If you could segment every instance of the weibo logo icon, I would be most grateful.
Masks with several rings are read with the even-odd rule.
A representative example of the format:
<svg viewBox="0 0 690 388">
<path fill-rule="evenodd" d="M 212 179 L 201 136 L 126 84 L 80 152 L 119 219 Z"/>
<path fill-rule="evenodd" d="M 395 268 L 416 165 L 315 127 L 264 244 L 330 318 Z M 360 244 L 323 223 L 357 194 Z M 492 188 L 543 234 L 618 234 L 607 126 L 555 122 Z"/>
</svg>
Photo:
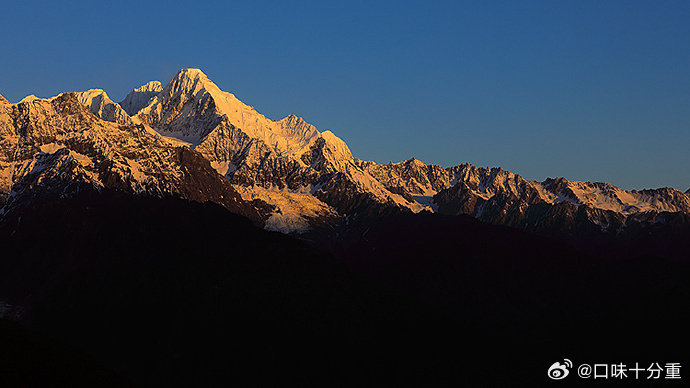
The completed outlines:
<svg viewBox="0 0 690 388">
<path fill-rule="evenodd" d="M 547 373 L 549 378 L 555 380 L 559 380 L 563 379 L 568 376 L 570 367 L 572 369 L 572 362 L 568 359 L 564 359 L 563 363 L 556 362 L 549 368 Z"/>
</svg>

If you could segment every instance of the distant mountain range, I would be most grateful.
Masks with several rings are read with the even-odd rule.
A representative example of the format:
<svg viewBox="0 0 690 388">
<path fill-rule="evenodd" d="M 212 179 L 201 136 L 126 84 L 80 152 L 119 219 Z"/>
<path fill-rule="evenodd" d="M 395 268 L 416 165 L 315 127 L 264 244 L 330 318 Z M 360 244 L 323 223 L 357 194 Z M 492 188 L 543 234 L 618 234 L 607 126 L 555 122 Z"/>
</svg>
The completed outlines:
<svg viewBox="0 0 690 388">
<path fill-rule="evenodd" d="M 121 103 L 113 102 L 103 90 L 95 89 L 43 99 L 31 95 L 15 105 L 0 96 L 0 203 L 3 215 L 47 193 L 69 196 L 87 187 L 95 189 L 110 188 L 133 194 L 216 202 L 270 230 L 299 233 L 326 226 L 330 228 L 350 223 L 353 219 L 405 212 L 433 212 L 450 215 L 467 214 L 486 222 L 511 226 L 533 231 L 557 231 L 567 233 L 586 227 L 609 233 L 620 233 L 630 226 L 666 224 L 690 212 L 690 189 L 686 193 L 670 188 L 626 191 L 607 183 L 575 182 L 560 178 L 536 182 L 499 168 L 480 168 L 467 164 L 445 168 L 412 159 L 396 163 L 380 164 L 355 158 L 346 144 L 330 131 L 321 132 L 298 116 L 290 115 L 280 120 L 269 119 L 213 83 L 200 69 L 181 69 L 165 87 L 155 80 L 131 91 Z"/>
</svg>

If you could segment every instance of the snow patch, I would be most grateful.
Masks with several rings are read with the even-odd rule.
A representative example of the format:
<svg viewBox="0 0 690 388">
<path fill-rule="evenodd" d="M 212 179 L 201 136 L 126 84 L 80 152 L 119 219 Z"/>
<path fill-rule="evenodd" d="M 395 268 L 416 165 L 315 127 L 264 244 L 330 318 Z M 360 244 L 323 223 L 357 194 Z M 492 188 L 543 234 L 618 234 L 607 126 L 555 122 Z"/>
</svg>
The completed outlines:
<svg viewBox="0 0 690 388">
<path fill-rule="evenodd" d="M 93 163 L 92 159 L 88 156 L 77 152 L 72 150 L 70 150 L 69 154 L 73 159 L 77 161 L 83 166 L 89 166 L 93 165 Z"/>
<path fill-rule="evenodd" d="M 61 144 L 53 142 L 54 143 L 49 143 L 41 145 L 39 148 L 42 153 L 51 154 L 55 152 L 60 149 L 65 148 L 65 146 Z"/>
<path fill-rule="evenodd" d="M 42 99 L 32 94 L 23 98 L 19 103 L 27 103 L 36 100 L 40 100 Z"/>
<path fill-rule="evenodd" d="M 224 161 L 226 162 L 212 162 L 210 163 L 213 168 L 221 175 L 225 176 L 229 173 L 231 173 L 237 170 L 233 163 L 229 161 Z"/>
<path fill-rule="evenodd" d="M 276 207 L 277 209 L 267 220 L 265 228 L 269 230 L 279 231 L 285 233 L 303 233 L 310 229 L 309 219 L 313 218 L 337 216 L 336 212 L 326 204 L 311 195 L 265 188 L 258 186 L 246 187 L 248 186 L 232 185 L 240 194 L 244 200 L 251 201 L 255 199 L 260 199 L 267 203 Z"/>
</svg>

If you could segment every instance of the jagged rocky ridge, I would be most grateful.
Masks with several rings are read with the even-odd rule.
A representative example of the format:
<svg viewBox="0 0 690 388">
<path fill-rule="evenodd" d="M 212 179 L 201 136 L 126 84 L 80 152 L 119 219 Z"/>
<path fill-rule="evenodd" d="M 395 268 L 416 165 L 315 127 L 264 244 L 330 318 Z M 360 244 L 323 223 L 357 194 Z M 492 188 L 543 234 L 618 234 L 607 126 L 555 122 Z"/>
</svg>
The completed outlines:
<svg viewBox="0 0 690 388">
<path fill-rule="evenodd" d="M 260 200 L 274 208 L 266 222 L 266 228 L 284 231 L 304 231 L 315 225 L 330 225 L 347 222 L 354 216 L 376 216 L 389 213 L 430 211 L 446 214 L 468 214 L 487 222 L 540 231 L 554 229 L 568 231 L 579 225 L 615 232 L 625 228 L 628 223 L 664 223 L 672 220 L 674 214 L 690 212 L 690 195 L 671 188 L 636 191 L 622 190 L 606 183 L 574 182 L 561 178 L 535 182 L 499 168 L 480 168 L 467 164 L 445 168 L 412 159 L 398 163 L 381 164 L 355 159 L 346 144 L 329 131 L 321 132 L 301 118 L 291 115 L 281 120 L 270 120 L 229 93 L 223 91 L 198 69 L 182 69 L 164 88 L 155 80 L 134 90 L 119 104 L 112 102 L 102 90 L 92 90 L 76 94 L 77 99 L 101 120 L 90 118 L 98 128 L 109 127 L 104 121 L 121 124 L 120 128 L 130 128 L 127 161 L 111 161 L 120 178 L 108 186 L 157 195 L 176 193 L 185 197 L 183 184 L 172 185 L 158 181 L 155 168 L 141 169 L 137 165 L 176 169 L 154 154 L 134 151 L 141 134 L 180 154 L 200 156 L 246 201 Z M 2 129 L 3 158 L 0 162 L 0 194 L 11 197 L 27 184 L 20 181 L 23 164 L 42 165 L 48 170 L 57 168 L 57 159 L 71 155 L 35 150 L 53 143 L 41 140 L 12 140 L 21 130 L 12 114 L 0 124 L 15 131 Z M 2 103 L 2 112 L 21 111 L 32 104 L 46 116 L 46 126 L 61 124 L 48 116 L 55 115 L 45 104 L 53 105 L 56 99 L 41 100 L 31 96 L 19 104 Z M 102 185 L 103 173 L 95 175 L 82 174 L 75 164 L 73 182 L 90 179 Z M 269 207 L 257 206 L 265 212 Z M 219 201 L 212 195 L 208 200 Z"/>
<path fill-rule="evenodd" d="M 132 119 L 149 126 L 163 135 L 183 141 L 206 157 L 217 171 L 240 189 L 246 199 L 261 198 L 277 206 L 278 211 L 269 219 L 269 227 L 284 231 L 304 229 L 314 222 L 323 222 L 348 214 L 367 212 L 406 203 L 402 197 L 387 190 L 383 185 L 358 167 L 347 145 L 329 131 L 322 133 L 301 118 L 291 115 L 281 120 L 270 120 L 229 93 L 222 91 L 199 70 L 185 69 L 180 71 L 152 101 Z M 336 186 L 343 196 L 332 191 Z"/>
<path fill-rule="evenodd" d="M 271 209 L 265 203 L 244 201 L 226 180 L 219 176 L 204 157 L 194 150 L 174 145 L 154 131 L 142 125 L 125 125 L 102 120 L 83 104 L 79 94 L 65 93 L 50 99 L 34 99 L 16 104 L 0 104 L 0 191 L 4 214 L 47 196 L 70 196 L 85 190 L 115 189 L 133 194 L 163 197 L 179 197 L 201 202 L 210 201 L 218 203 L 263 225 L 266 212 Z M 105 110 L 95 110 L 103 115 Z M 102 101 L 95 98 L 89 101 Z"/>
<path fill-rule="evenodd" d="M 636 191 L 626 191 L 607 183 L 573 182 L 563 178 L 547 179 L 542 182 L 529 181 L 516 174 L 497 168 L 480 168 L 467 164 L 444 169 L 438 166 L 428 165 L 412 159 L 401 163 L 382 165 L 370 162 L 360 162 L 363 168 L 369 171 L 389 189 L 402 194 L 410 201 L 430 203 L 438 213 L 451 215 L 468 214 L 486 222 L 508 225 L 529 230 L 542 231 L 557 229 L 568 232 L 584 223 L 605 231 L 618 232 L 630 222 L 651 224 L 668 222 L 675 213 L 690 213 L 690 196 L 672 188 Z"/>
</svg>

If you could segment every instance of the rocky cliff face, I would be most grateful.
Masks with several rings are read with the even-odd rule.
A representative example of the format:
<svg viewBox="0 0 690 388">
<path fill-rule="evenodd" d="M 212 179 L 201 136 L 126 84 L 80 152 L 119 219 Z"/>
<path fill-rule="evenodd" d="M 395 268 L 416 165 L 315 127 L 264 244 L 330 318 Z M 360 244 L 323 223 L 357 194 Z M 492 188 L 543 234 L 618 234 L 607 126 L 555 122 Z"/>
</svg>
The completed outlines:
<svg viewBox="0 0 690 388">
<path fill-rule="evenodd" d="M 27 188 L 53 181 L 50 174 L 56 173 L 76 185 L 107 186 L 131 192 L 162 196 L 176 195 L 195 200 L 210 200 L 230 206 L 227 196 L 239 201 L 263 201 L 268 204 L 254 207 L 268 213 L 267 228 L 284 231 L 304 231 L 315 225 L 337 224 L 358 216 L 373 216 L 392 213 L 428 211 L 454 215 L 467 214 L 487 222 L 534 230 L 560 229 L 569 230 L 581 225 L 607 231 L 619 230 L 631 222 L 654 224 L 668 221 L 667 214 L 690 213 L 690 195 L 669 188 L 628 192 L 606 183 L 575 182 L 560 178 L 536 182 L 500 168 L 481 168 L 466 164 L 445 168 L 412 159 L 397 163 L 380 164 L 356 159 L 343 141 L 329 131 L 321 132 L 303 119 L 292 114 L 278 121 L 267 118 L 229 93 L 223 91 L 198 69 L 183 69 L 164 87 L 155 80 L 134 90 L 119 104 L 112 102 L 104 91 L 96 89 L 45 100 L 30 96 L 17 105 L 0 99 L 0 194 L 4 200 Z M 76 107 L 70 101 L 75 99 L 82 104 Z"/>
</svg>

